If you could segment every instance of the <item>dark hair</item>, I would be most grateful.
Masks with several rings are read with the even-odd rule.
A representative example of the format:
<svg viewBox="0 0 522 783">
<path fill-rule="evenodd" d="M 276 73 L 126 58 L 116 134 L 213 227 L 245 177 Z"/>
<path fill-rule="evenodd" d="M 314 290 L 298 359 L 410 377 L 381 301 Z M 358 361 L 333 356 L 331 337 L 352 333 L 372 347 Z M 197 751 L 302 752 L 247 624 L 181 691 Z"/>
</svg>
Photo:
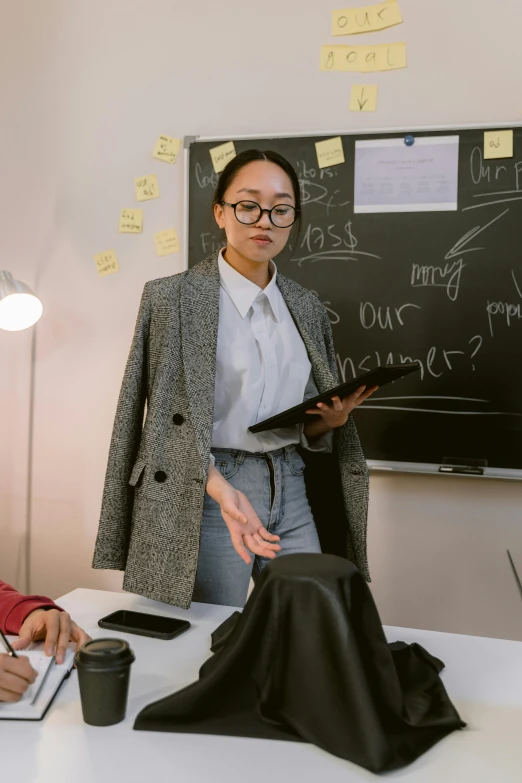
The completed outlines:
<svg viewBox="0 0 522 783">
<path fill-rule="evenodd" d="M 286 158 L 274 151 L 268 150 L 264 151 L 257 149 L 250 149 L 239 153 L 232 159 L 229 162 L 221 173 L 214 194 L 212 204 L 212 208 L 223 201 L 225 193 L 240 170 L 245 166 L 254 161 L 269 161 L 279 166 L 288 176 L 291 182 L 294 195 L 297 218 L 292 227 L 292 231 L 297 239 L 300 230 L 301 222 L 301 202 L 299 181 L 296 171 Z"/>
</svg>

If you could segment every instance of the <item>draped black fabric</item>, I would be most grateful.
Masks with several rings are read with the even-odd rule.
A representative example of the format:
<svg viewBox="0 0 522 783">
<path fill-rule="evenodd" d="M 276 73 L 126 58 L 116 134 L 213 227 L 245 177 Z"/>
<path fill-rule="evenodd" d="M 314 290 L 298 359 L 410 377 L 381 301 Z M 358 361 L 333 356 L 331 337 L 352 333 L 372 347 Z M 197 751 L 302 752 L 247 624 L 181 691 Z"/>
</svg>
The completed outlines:
<svg viewBox="0 0 522 783">
<path fill-rule="evenodd" d="M 203 664 L 198 682 L 143 709 L 136 719 L 134 729 L 238 736 L 310 742 L 329 752 L 375 772 L 391 770 L 410 763 L 447 734 L 464 726 L 449 698 L 438 674 L 445 665 L 417 644 L 387 643 L 369 587 L 353 563 L 332 555 L 304 554 L 278 557 L 264 569 L 242 614 L 235 613 L 213 635 L 214 656 Z"/>
</svg>

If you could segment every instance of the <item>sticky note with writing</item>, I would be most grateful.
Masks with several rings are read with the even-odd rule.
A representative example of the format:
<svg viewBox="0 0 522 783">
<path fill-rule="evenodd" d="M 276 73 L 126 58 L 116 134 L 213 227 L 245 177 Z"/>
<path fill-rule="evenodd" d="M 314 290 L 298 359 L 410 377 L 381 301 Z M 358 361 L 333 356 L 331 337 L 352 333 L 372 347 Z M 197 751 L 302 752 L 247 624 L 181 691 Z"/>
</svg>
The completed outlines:
<svg viewBox="0 0 522 783">
<path fill-rule="evenodd" d="M 136 178 L 135 182 L 136 200 L 141 201 L 157 198 L 159 197 L 159 188 L 156 175 L 148 175 L 148 176 Z"/>
<path fill-rule="evenodd" d="M 364 112 L 375 111 L 377 106 L 377 99 L 378 85 L 353 85 L 352 87 L 350 105 L 350 111 L 359 112 Z"/>
<path fill-rule="evenodd" d="M 333 45 L 321 47 L 320 70 L 327 71 L 374 72 L 407 68 L 406 55 L 406 46 L 404 42 L 392 44 L 380 44 L 372 46 L 359 46 Z"/>
<path fill-rule="evenodd" d="M 236 156 L 235 146 L 233 142 L 229 142 L 210 149 L 210 153 L 215 173 L 220 173 L 226 166 L 229 161 Z"/>
<path fill-rule="evenodd" d="M 318 164 L 319 168 L 323 168 L 340 164 L 345 162 L 344 152 L 341 137 L 339 136 L 315 143 Z"/>
<path fill-rule="evenodd" d="M 154 234 L 154 239 L 156 250 L 156 254 L 159 256 L 163 256 L 178 252 L 180 249 L 176 231 L 175 229 L 169 229 Z"/>
<path fill-rule="evenodd" d="M 181 140 L 179 139 L 163 135 L 159 137 L 153 152 L 153 157 L 169 163 L 175 163 L 181 144 Z"/>
<path fill-rule="evenodd" d="M 508 130 L 488 131 L 484 133 L 484 159 L 490 159 L 509 158 L 513 157 L 513 130 Z"/>
<path fill-rule="evenodd" d="M 122 233 L 141 233 L 143 226 L 143 209 L 122 209 L 120 216 L 119 231 Z"/>
<path fill-rule="evenodd" d="M 397 0 L 388 0 L 379 4 L 355 8 L 340 9 L 332 11 L 332 36 L 350 35 L 381 30 L 402 23 L 402 17 Z"/>
<path fill-rule="evenodd" d="M 99 276 L 102 277 L 119 271 L 119 267 L 115 252 L 113 249 L 96 255 L 94 258 Z"/>
</svg>

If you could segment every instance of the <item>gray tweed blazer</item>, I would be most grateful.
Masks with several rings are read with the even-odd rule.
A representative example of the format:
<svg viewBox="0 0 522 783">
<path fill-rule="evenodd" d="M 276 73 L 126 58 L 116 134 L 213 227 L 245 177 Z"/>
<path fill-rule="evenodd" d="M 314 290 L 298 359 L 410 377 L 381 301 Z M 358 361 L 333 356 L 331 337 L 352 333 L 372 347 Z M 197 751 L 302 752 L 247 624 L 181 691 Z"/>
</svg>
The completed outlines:
<svg viewBox="0 0 522 783">
<path fill-rule="evenodd" d="M 124 590 L 185 608 L 190 606 L 197 569 L 201 522 L 212 433 L 220 284 L 217 254 L 181 274 L 148 282 L 144 290 L 117 407 L 104 486 L 101 514 L 93 561 L 93 568 L 124 570 Z M 367 579 L 366 533 L 368 498 L 368 473 L 352 418 L 334 433 L 334 457 L 344 518 L 343 554 L 353 560 Z M 339 382 L 330 324 L 327 313 L 317 296 L 278 272 L 277 283 L 306 346 L 318 391 L 328 390 Z"/>
</svg>

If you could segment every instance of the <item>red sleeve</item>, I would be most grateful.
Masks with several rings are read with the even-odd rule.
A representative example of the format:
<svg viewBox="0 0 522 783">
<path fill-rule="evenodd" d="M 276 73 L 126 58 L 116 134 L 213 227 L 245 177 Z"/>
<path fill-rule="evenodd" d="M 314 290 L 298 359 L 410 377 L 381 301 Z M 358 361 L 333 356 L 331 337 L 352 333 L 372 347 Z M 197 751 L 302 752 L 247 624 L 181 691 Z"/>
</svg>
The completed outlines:
<svg viewBox="0 0 522 783">
<path fill-rule="evenodd" d="M 41 596 L 25 596 L 19 593 L 12 587 L 6 583 L 0 580 L 0 629 L 5 633 L 16 635 L 19 631 L 22 624 L 28 614 L 39 608 L 52 608 L 61 609 L 51 599 Z"/>
</svg>

